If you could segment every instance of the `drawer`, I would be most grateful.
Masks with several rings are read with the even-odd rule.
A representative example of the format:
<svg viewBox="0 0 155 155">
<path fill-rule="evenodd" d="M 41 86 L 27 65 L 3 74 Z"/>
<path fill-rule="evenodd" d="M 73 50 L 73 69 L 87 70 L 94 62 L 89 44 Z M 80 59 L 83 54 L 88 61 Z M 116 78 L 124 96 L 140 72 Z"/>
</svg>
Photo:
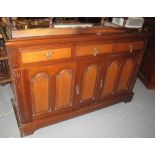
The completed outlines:
<svg viewBox="0 0 155 155">
<path fill-rule="evenodd" d="M 22 51 L 21 53 L 21 57 L 22 63 L 29 63 L 43 61 L 54 60 L 61 59 L 70 58 L 71 56 L 71 48 L 60 48 L 58 49 L 50 49 L 40 50 L 36 50 Z"/>
<path fill-rule="evenodd" d="M 127 51 L 132 52 L 134 50 L 142 50 L 144 47 L 144 42 L 142 41 L 132 41 L 130 42 L 121 42 L 117 44 L 116 51 L 118 52 L 122 52 Z"/>
<path fill-rule="evenodd" d="M 81 45 L 76 47 L 76 56 L 90 56 L 88 55 L 97 56 L 99 54 L 108 53 L 112 53 L 113 49 L 113 43 L 108 43 L 110 44 L 102 44 L 88 45 Z"/>
</svg>

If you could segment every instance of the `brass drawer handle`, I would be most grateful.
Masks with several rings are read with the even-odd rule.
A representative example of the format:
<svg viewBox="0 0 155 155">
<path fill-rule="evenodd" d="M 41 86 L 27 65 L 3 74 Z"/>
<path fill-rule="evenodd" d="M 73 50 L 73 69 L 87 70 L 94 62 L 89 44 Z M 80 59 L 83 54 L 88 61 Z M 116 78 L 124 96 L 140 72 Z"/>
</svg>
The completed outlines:
<svg viewBox="0 0 155 155">
<path fill-rule="evenodd" d="M 53 55 L 54 53 L 54 51 L 48 51 L 50 52 L 46 52 L 45 55 L 47 58 Z"/>
<path fill-rule="evenodd" d="M 131 45 L 129 45 L 129 52 L 132 53 L 133 51 L 133 46 Z"/>
<path fill-rule="evenodd" d="M 99 52 L 98 48 L 95 48 L 94 51 L 93 56 L 96 56 Z"/>
<path fill-rule="evenodd" d="M 76 86 L 76 92 L 78 96 L 80 94 L 79 85 Z"/>
</svg>

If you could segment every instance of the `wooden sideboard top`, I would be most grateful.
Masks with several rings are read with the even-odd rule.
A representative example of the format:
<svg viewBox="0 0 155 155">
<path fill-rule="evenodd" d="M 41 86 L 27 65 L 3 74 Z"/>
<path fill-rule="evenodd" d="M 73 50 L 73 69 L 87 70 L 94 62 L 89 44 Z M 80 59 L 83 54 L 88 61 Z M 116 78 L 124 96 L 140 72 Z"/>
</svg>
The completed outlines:
<svg viewBox="0 0 155 155">
<path fill-rule="evenodd" d="M 151 33 L 145 32 L 143 32 L 133 33 L 125 31 L 119 32 L 116 33 L 112 31 L 107 33 L 106 34 L 106 30 L 104 33 L 99 31 L 98 31 L 91 33 L 91 30 L 89 33 L 71 34 L 63 34 L 55 35 L 31 37 L 27 37 L 23 38 L 24 37 L 11 39 L 6 42 L 7 47 L 13 48 L 14 47 L 32 46 L 43 44 L 45 44 L 70 43 L 86 41 L 99 41 L 103 40 L 104 41 L 109 40 L 126 39 L 124 38 L 131 39 L 139 39 L 148 38 L 150 34 Z"/>
<path fill-rule="evenodd" d="M 114 27 L 98 26 L 93 26 L 95 27 L 90 27 L 82 28 L 78 27 L 76 28 L 38 28 L 22 30 L 13 30 L 12 33 L 12 38 L 18 38 L 27 37 L 42 36 L 57 35 L 74 34 L 80 34 L 93 33 L 91 34 L 96 33 L 122 33 L 126 31 L 126 29 L 121 27 Z"/>
</svg>

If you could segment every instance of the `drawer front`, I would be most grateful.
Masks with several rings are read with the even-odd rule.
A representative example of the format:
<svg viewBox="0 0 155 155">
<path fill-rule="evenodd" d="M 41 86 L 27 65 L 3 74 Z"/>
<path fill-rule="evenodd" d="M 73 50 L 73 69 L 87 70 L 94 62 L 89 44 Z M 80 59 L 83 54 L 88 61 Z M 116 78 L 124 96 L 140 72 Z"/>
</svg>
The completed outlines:
<svg viewBox="0 0 155 155">
<path fill-rule="evenodd" d="M 91 56 L 96 56 L 100 54 L 107 53 L 112 53 L 113 49 L 113 43 L 108 43 L 110 44 L 102 44 L 88 45 L 83 45 L 85 46 L 81 45 L 76 47 L 76 56 L 89 56 L 93 55 Z"/>
<path fill-rule="evenodd" d="M 144 47 L 144 42 L 142 41 L 137 41 L 131 42 L 133 41 L 129 42 L 121 42 L 117 44 L 116 51 L 118 52 L 122 52 L 127 51 L 132 52 L 134 50 L 142 50 Z"/>
<path fill-rule="evenodd" d="M 22 63 L 29 63 L 43 61 L 54 60 L 59 59 L 70 58 L 71 56 L 71 48 L 62 48 L 58 49 L 54 49 L 40 50 L 22 51 L 21 54 Z"/>
</svg>

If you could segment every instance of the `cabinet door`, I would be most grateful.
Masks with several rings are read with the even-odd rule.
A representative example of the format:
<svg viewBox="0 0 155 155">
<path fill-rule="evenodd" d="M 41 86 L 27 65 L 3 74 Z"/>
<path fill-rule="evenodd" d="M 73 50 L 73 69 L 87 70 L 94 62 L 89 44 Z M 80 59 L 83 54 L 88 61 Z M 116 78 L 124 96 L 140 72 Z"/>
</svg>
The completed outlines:
<svg viewBox="0 0 155 155">
<path fill-rule="evenodd" d="M 105 58 L 104 62 L 106 63 L 103 63 L 101 69 L 100 73 L 99 88 L 99 100 L 102 100 L 110 97 L 114 95 L 115 95 L 115 93 L 117 82 L 119 78 L 120 71 L 121 65 L 122 62 L 120 57 L 118 56 L 111 56 L 113 57 Z"/>
<path fill-rule="evenodd" d="M 127 93 L 131 86 L 132 82 L 136 77 L 135 75 L 137 71 L 138 65 L 137 67 L 138 63 L 138 60 L 136 59 L 136 55 L 134 54 L 127 56 L 124 57 L 123 64 L 121 68 L 121 70 L 118 83 L 117 88 L 117 94 L 122 94 Z"/>
<path fill-rule="evenodd" d="M 29 71 L 29 76 L 31 95 L 32 115 L 33 119 L 37 119 L 53 114 L 73 109 L 74 91 L 75 74 L 75 70 L 76 66 L 75 63 L 61 63 L 61 64 L 46 66 L 48 67 L 40 67 L 30 68 Z"/>
<path fill-rule="evenodd" d="M 54 93 L 55 99 L 54 98 L 55 102 L 54 108 L 55 112 L 60 112 L 68 110 L 71 110 L 74 106 L 74 100 L 75 76 L 76 64 L 74 63 L 64 63 L 62 64 L 54 65 L 53 67 L 55 83 L 55 89 Z"/>
<path fill-rule="evenodd" d="M 80 102 L 80 106 L 86 105 L 88 104 L 95 103 L 97 91 L 98 79 L 99 78 L 100 62 L 101 61 L 97 60 L 92 61 L 86 60 L 85 62 L 79 61 L 78 66 L 78 81 L 76 87 L 76 94 L 78 97 L 77 101 Z"/>
<path fill-rule="evenodd" d="M 29 68 L 29 78 L 31 98 L 32 117 L 35 119 L 35 118 L 44 116 L 51 112 L 52 106 L 52 86 L 53 84 L 51 78 L 50 67 L 41 67 L 37 68 Z"/>
<path fill-rule="evenodd" d="M 109 58 L 105 58 L 105 64 L 102 65 L 102 70 L 101 68 L 100 75 L 99 94 L 98 98 L 100 101 L 105 99 L 113 97 L 119 95 L 123 95 L 128 92 L 131 91 L 132 91 L 133 85 L 137 76 L 138 67 L 139 63 L 139 59 L 137 54 L 132 54 L 125 53 L 121 54 L 118 54 L 113 56 L 109 56 Z"/>
<path fill-rule="evenodd" d="M 138 74 L 141 64 L 143 57 L 143 52 L 142 51 L 138 51 L 130 58 L 132 59 L 133 67 L 132 71 L 131 72 L 131 76 L 128 83 L 128 87 L 126 88 L 128 93 L 132 92 L 137 78 Z"/>
</svg>

